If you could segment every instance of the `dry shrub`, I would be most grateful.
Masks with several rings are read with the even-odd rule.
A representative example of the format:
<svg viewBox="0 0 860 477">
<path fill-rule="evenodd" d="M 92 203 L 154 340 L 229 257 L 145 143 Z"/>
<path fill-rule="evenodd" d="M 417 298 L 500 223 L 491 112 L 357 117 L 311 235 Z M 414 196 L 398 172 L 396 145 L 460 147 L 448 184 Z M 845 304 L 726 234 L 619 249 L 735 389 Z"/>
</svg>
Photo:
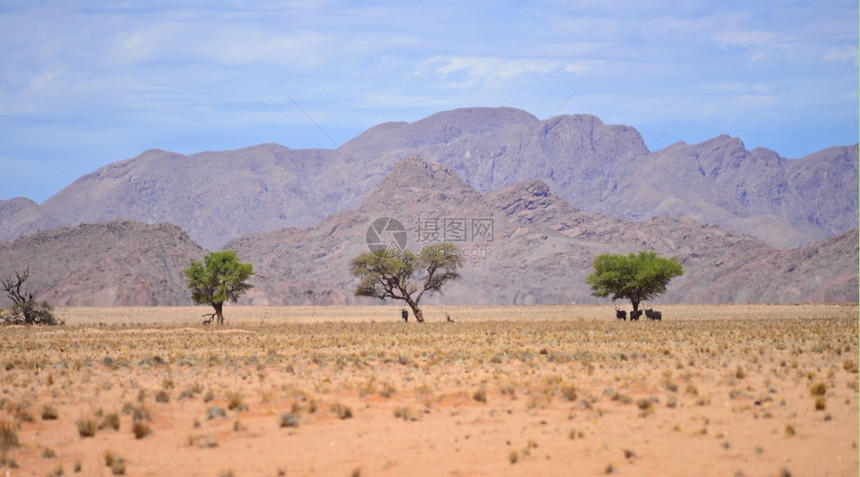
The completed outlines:
<svg viewBox="0 0 860 477">
<path fill-rule="evenodd" d="M 299 427 L 299 416 L 293 413 L 283 413 L 280 418 L 279 422 L 279 426 L 282 428 L 286 427 L 291 428 L 295 428 Z"/>
<path fill-rule="evenodd" d="M 394 410 L 394 416 L 397 418 L 401 418 L 405 421 L 409 422 L 413 421 L 417 421 L 419 418 L 418 414 L 408 406 L 399 407 Z"/>
<path fill-rule="evenodd" d="M 350 408 L 340 403 L 336 403 L 331 406 L 331 411 L 341 419 L 347 419 L 352 417 L 352 412 Z"/>
<path fill-rule="evenodd" d="M 98 429 L 98 422 L 96 418 L 92 416 L 87 416 L 79 418 L 76 422 L 77 427 L 80 437 L 84 438 L 87 437 L 93 437 L 96 433 Z"/>
<path fill-rule="evenodd" d="M 108 428 L 112 429 L 116 431 L 120 429 L 120 419 L 119 414 L 115 412 L 111 412 L 104 415 L 100 424 L 99 425 L 99 430 L 103 429 Z"/>
<path fill-rule="evenodd" d="M 0 452 L 5 453 L 9 450 L 20 445 L 15 424 L 14 422 L 3 419 L 4 420 L 0 420 Z"/>
<path fill-rule="evenodd" d="M 475 401 L 483 403 L 487 402 L 486 390 L 484 388 L 480 388 L 474 393 L 472 397 Z"/>
<path fill-rule="evenodd" d="M 55 407 L 46 404 L 43 408 L 41 416 L 43 420 L 54 420 L 58 419 L 58 413 Z"/>
<path fill-rule="evenodd" d="M 132 431 L 136 439 L 141 439 L 151 434 L 152 432 L 151 428 L 147 423 L 142 421 L 139 421 L 134 423 L 132 427 Z"/>
<path fill-rule="evenodd" d="M 814 396 L 824 396 L 826 393 L 827 387 L 825 383 L 821 382 L 818 382 L 810 386 L 810 393 Z"/>
</svg>

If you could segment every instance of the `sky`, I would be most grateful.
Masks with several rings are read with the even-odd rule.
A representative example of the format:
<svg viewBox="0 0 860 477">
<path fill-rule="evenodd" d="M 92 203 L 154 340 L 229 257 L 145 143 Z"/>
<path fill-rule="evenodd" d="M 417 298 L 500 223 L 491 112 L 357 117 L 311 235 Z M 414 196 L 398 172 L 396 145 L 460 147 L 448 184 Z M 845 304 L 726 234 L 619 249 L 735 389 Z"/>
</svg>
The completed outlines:
<svg viewBox="0 0 860 477">
<path fill-rule="evenodd" d="M 751 0 L 701 1 L 690 0 L 440 1 L 282 1 L 238 2 L 1 0 L 0 13 L 0 200 L 24 196 L 41 203 L 85 173 L 155 148 L 187 154 L 274 142 L 291 148 L 336 148 L 372 126 L 388 121 L 416 121 L 440 111 L 479 106 L 522 108 L 542 120 L 561 114 L 593 114 L 606 123 L 635 126 L 652 152 L 682 140 L 693 145 L 724 133 L 742 139 L 747 148 L 766 147 L 787 158 L 799 158 L 830 146 L 858 143 L 858 1 Z"/>
</svg>

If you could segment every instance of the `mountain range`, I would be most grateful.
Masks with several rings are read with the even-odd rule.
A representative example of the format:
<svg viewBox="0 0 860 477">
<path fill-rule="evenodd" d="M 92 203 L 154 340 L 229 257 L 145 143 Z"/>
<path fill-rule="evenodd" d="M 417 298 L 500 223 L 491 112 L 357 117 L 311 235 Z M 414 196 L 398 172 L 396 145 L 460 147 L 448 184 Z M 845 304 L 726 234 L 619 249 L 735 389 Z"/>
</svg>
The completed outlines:
<svg viewBox="0 0 860 477">
<path fill-rule="evenodd" d="M 580 210 L 552 192 L 547 184 L 535 179 L 483 193 L 468 184 L 447 166 L 417 157 L 400 160 L 378 186 L 368 193 L 356 208 L 337 212 L 307 228 L 294 227 L 248 234 L 227 243 L 224 248 L 236 250 L 241 260 L 255 265 L 254 287 L 239 302 L 246 305 L 370 304 L 380 302 L 352 295 L 357 280 L 349 274 L 349 261 L 378 242 L 384 245 L 404 237 L 376 227 L 379 223 L 401 223 L 406 240 L 398 245 L 413 249 L 442 240 L 453 241 L 465 251 L 461 279 L 445 287 L 444 295 L 430 296 L 424 303 L 461 304 L 513 304 L 595 302 L 584 279 L 598 253 L 625 253 L 649 248 L 680 260 L 686 273 L 674 280 L 660 302 L 699 303 L 833 301 L 858 301 L 858 236 L 856 228 L 807 246 L 785 250 L 774 248 L 749 235 L 686 218 L 655 217 L 635 222 Z M 5 275 L 28 264 L 38 296 L 59 305 L 190 305 L 182 271 L 191 260 L 200 260 L 206 251 L 175 225 L 164 223 L 153 225 L 127 220 L 114 221 L 44 231 L 10 242 L 0 242 L 0 271 Z"/>
<path fill-rule="evenodd" d="M 0 203 L 0 279 L 29 266 L 31 289 L 57 306 L 190 305 L 183 272 L 191 260 L 201 260 L 207 249 L 230 248 L 255 267 L 254 287 L 240 302 L 259 305 L 366 304 L 379 302 L 353 296 L 356 280 L 349 274 L 349 262 L 376 240 L 414 249 L 436 241 L 452 241 L 465 251 L 462 278 L 425 302 L 459 304 L 597 303 L 584 280 L 596 255 L 649 249 L 680 259 L 686 273 L 673 281 L 661 301 L 690 303 L 858 301 L 857 145 L 829 148 L 801 159 L 786 159 L 767 149 L 746 150 L 741 140 L 724 135 L 696 145 L 681 143 L 650 153 L 635 128 L 607 125 L 591 115 L 562 116 L 543 121 L 511 108 L 474 108 L 440 113 L 414 123 L 386 123 L 373 128 L 335 150 L 293 150 L 271 143 L 233 151 L 182 155 L 154 149 L 83 176 L 41 205 L 22 197 Z M 392 233 L 388 225 L 400 225 L 401 234 Z"/>
<path fill-rule="evenodd" d="M 751 235 L 778 249 L 794 249 L 858 227 L 858 145 L 828 148 L 800 159 L 787 159 L 766 148 L 747 150 L 740 139 L 723 135 L 693 146 L 680 142 L 658 151 L 649 151 L 638 131 L 630 126 L 607 125 L 592 115 L 560 116 L 541 121 L 525 111 L 509 108 L 470 108 L 441 112 L 413 123 L 393 122 L 373 127 L 335 150 L 315 149 L 294 150 L 271 143 L 237 150 L 186 155 L 153 149 L 136 157 L 114 163 L 83 176 L 40 205 L 23 197 L 0 202 L 0 240 L 11 240 L 43 230 L 126 218 L 149 224 L 167 222 L 177 225 L 202 246 L 212 250 L 244 235 L 294 227 L 309 227 L 337 212 L 358 208 L 365 196 L 378 186 L 400 160 L 412 156 L 424 157 L 447 166 L 478 192 L 488 192 L 531 180 L 541 180 L 551 192 L 583 211 L 629 220 L 646 220 L 652 217 L 686 217 Z"/>
</svg>

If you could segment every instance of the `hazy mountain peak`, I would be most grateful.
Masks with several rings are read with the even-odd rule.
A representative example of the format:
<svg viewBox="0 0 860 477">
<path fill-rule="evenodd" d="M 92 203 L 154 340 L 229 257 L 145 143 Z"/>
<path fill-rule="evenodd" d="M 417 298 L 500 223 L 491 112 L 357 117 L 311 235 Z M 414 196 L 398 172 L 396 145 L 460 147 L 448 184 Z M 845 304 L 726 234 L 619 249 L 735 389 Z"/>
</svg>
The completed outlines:
<svg viewBox="0 0 860 477">
<path fill-rule="evenodd" d="M 476 191 L 464 181 L 451 169 L 439 163 L 428 161 L 421 157 L 413 156 L 400 161 L 393 166 L 390 174 L 375 188 L 365 196 L 360 205 L 360 210 L 371 210 L 411 203 L 422 200 L 447 201 L 455 203 L 461 203 L 478 195 Z"/>
<path fill-rule="evenodd" d="M 385 123 L 368 130 L 336 150 L 320 149 L 293 150 L 276 144 L 263 144 L 233 151 L 203 152 L 187 156 L 157 149 L 148 150 L 134 158 L 114 163 L 80 178 L 38 207 L 0 208 L 0 240 L 7 240 L 51 226 L 129 218 L 148 223 L 174 222 L 210 250 L 242 234 L 296 226 L 308 226 L 337 211 L 357 207 L 368 192 L 381 182 L 402 158 L 421 156 L 444 165 L 460 177 L 449 177 L 451 191 L 444 192 L 454 200 L 465 200 L 476 191 L 463 186 L 462 180 L 478 191 L 490 191 L 535 179 L 542 180 L 553 193 L 585 211 L 629 219 L 683 215 L 754 235 L 770 244 L 784 248 L 810 243 L 857 226 L 857 146 L 828 148 L 801 159 L 788 160 L 763 147 L 748 152 L 740 139 L 725 134 L 692 146 L 680 141 L 660 151 L 649 151 L 638 131 L 631 126 L 606 124 L 589 114 L 563 115 L 540 121 L 529 113 L 511 108 L 466 108 L 438 113 L 412 123 Z M 400 191 L 420 189 L 419 175 L 401 181 Z M 400 200 L 391 188 L 385 200 Z M 380 192 L 364 204 L 382 200 Z"/>
</svg>

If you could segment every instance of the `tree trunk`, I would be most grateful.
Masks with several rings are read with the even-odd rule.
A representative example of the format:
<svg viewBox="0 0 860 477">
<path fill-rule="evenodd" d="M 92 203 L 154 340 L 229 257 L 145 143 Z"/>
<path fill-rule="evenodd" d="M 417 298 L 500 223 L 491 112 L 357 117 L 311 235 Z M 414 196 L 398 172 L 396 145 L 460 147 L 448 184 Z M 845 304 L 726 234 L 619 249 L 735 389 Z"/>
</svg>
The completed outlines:
<svg viewBox="0 0 860 477">
<path fill-rule="evenodd" d="M 412 310 L 417 322 L 422 323 L 424 322 L 423 315 L 422 311 L 418 307 L 417 303 L 407 296 L 406 302 Z"/>
<path fill-rule="evenodd" d="M 219 325 L 223 325 L 224 321 L 223 312 L 223 303 L 219 303 L 215 304 L 213 303 L 212 305 L 215 310 L 215 314 L 216 322 Z"/>
</svg>

